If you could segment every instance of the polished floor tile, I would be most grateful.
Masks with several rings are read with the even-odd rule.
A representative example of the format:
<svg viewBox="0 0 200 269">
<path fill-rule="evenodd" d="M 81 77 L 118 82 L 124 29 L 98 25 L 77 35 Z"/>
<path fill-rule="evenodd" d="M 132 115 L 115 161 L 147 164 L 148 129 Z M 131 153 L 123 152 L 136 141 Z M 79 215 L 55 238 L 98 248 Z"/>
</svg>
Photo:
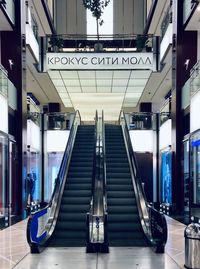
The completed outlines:
<svg viewBox="0 0 200 269">
<path fill-rule="evenodd" d="M 85 254 L 85 248 L 48 248 L 40 254 L 31 254 L 26 239 L 26 229 L 27 221 L 22 221 L 4 230 L 0 231 L 0 269 L 9 269 L 13 268 L 18 269 L 171 269 L 184 268 L 184 232 L 185 226 L 179 222 L 167 217 L 168 229 L 168 241 L 167 241 L 165 254 L 156 254 L 149 248 L 125 247 L 121 248 L 117 248 L 112 247 L 109 254 Z"/>
</svg>

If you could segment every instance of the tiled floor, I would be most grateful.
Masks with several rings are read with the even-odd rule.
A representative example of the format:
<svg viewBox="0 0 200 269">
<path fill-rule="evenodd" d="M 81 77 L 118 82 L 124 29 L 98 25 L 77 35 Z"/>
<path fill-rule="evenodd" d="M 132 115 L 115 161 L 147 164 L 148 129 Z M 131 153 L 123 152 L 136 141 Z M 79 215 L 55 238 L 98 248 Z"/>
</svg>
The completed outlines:
<svg viewBox="0 0 200 269">
<path fill-rule="evenodd" d="M 26 242 L 26 221 L 20 222 L 0 232 L 0 269 L 9 269 L 13 268 L 18 269 L 94 269 L 173 269 L 183 268 L 184 264 L 184 225 L 170 218 L 167 218 L 168 226 L 168 241 L 166 247 L 166 254 L 156 254 L 149 248 L 140 248 L 134 247 L 120 248 L 122 247 L 114 248 L 110 248 L 110 254 L 85 254 L 85 248 L 47 248 L 42 254 L 30 254 L 28 246 Z"/>
</svg>

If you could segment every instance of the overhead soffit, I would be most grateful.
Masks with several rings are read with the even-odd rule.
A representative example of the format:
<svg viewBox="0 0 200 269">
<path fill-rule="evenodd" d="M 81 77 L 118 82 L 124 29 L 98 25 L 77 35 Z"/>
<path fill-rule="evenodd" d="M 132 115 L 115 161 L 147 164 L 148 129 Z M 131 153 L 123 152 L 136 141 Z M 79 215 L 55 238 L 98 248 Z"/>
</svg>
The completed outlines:
<svg viewBox="0 0 200 269">
<path fill-rule="evenodd" d="M 65 107 L 74 107 L 75 110 L 79 110 L 83 119 L 86 120 L 92 120 L 96 109 L 100 111 L 104 109 L 106 120 L 117 120 L 121 109 L 127 107 L 136 107 L 150 76 L 152 71 L 148 70 L 107 70 L 85 71 L 81 70 L 77 71 L 59 70 L 49 70 L 48 73 Z"/>
</svg>

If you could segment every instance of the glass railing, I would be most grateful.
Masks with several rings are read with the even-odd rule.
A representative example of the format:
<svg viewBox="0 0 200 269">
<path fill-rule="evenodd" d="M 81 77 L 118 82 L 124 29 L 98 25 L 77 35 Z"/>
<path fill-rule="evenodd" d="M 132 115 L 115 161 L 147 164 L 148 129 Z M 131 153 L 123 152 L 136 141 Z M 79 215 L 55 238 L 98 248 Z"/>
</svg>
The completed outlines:
<svg viewBox="0 0 200 269">
<path fill-rule="evenodd" d="M 41 114 L 37 112 L 28 112 L 27 115 L 27 119 L 29 119 L 33 122 L 38 126 L 41 126 Z"/>
<path fill-rule="evenodd" d="M 156 115 L 155 113 L 143 112 L 134 112 L 130 113 L 126 113 L 125 115 L 129 130 L 148 130 L 155 129 L 156 127 Z"/>
<path fill-rule="evenodd" d="M 164 253 L 165 246 L 167 239 L 167 226 L 165 216 L 161 213 L 152 207 L 148 204 L 142 183 L 135 155 L 133 150 L 131 141 L 125 115 L 122 110 L 120 115 L 119 122 L 122 127 L 123 134 L 129 163 L 130 171 L 132 179 L 138 210 L 139 215 L 142 228 L 145 235 L 150 245 L 154 248 L 157 253 Z"/>
<path fill-rule="evenodd" d="M 197 92 L 200 90 L 200 59 L 193 67 L 190 72 L 190 95 L 192 96 Z"/>
<path fill-rule="evenodd" d="M 56 179 L 54 189 L 51 198 L 50 202 L 48 203 L 46 207 L 30 215 L 28 222 L 27 229 L 27 240 L 29 244 L 32 253 L 39 253 L 46 245 L 54 230 L 56 225 L 62 196 L 64 189 L 66 178 L 67 172 L 68 174 L 69 165 L 73 148 L 76 135 L 78 127 L 81 123 L 80 113 L 77 111 L 74 118 L 68 141 L 62 161 L 59 172 Z"/>
<path fill-rule="evenodd" d="M 54 113 L 49 113 L 45 114 L 45 124 L 46 128 L 44 129 L 51 130 L 70 130 L 71 128 L 72 123 L 74 115 L 74 113 L 64 113 L 56 112 Z"/>
<path fill-rule="evenodd" d="M 198 0 L 196 1 L 188 0 L 184 0 L 183 3 L 183 24 L 185 24 L 189 17 L 193 9 L 197 6 L 199 2 Z"/>
<path fill-rule="evenodd" d="M 166 12 L 162 22 L 161 25 L 161 40 L 162 40 L 165 34 L 170 23 L 172 23 L 172 8 L 173 7 L 169 6 Z"/>
<path fill-rule="evenodd" d="M 122 51 L 139 52 L 143 51 L 145 52 L 149 52 L 153 51 L 153 46 L 154 42 L 153 41 L 154 37 L 151 35 L 122 35 L 118 34 L 118 35 L 99 35 L 99 42 L 97 35 L 61 35 L 47 36 L 47 52 L 59 52 L 57 51 L 65 52 L 83 52 L 108 51 L 112 52 L 117 51 Z"/>
<path fill-rule="evenodd" d="M 169 112 L 161 112 L 160 115 L 160 126 L 169 119 L 171 119 L 171 113 Z"/>
<path fill-rule="evenodd" d="M 8 83 L 7 72 L 3 66 L 1 64 L 0 66 L 0 93 L 6 97 L 8 96 Z"/>
<path fill-rule="evenodd" d="M 6 0 L 4 1 L 3 1 L 2 5 L 4 8 L 9 17 L 13 24 L 15 24 L 15 4 L 14 0 Z"/>
</svg>

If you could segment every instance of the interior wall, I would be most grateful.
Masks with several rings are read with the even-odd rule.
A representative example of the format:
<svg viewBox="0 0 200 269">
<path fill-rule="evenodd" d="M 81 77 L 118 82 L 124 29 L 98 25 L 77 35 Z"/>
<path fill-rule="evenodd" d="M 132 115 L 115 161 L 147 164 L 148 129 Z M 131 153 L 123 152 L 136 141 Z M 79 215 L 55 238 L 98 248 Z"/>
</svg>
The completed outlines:
<svg viewBox="0 0 200 269">
<path fill-rule="evenodd" d="M 143 33 L 144 25 L 145 9 L 144 0 L 115 0 L 113 4 L 113 33 L 116 34 L 141 34 Z"/>
<path fill-rule="evenodd" d="M 57 33 L 60 34 L 86 34 L 86 10 L 83 5 L 81 0 L 60 0 L 56 2 L 56 25 Z"/>
</svg>

